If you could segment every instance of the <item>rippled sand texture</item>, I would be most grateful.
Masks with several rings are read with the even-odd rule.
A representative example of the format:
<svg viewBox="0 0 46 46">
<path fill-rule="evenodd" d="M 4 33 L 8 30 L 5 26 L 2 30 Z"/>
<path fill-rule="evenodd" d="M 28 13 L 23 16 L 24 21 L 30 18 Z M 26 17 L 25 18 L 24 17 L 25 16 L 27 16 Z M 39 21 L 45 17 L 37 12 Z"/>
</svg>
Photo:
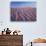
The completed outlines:
<svg viewBox="0 0 46 46">
<path fill-rule="evenodd" d="M 22 8 L 11 8 L 11 21 L 36 21 L 36 8 L 26 7 Z"/>
</svg>

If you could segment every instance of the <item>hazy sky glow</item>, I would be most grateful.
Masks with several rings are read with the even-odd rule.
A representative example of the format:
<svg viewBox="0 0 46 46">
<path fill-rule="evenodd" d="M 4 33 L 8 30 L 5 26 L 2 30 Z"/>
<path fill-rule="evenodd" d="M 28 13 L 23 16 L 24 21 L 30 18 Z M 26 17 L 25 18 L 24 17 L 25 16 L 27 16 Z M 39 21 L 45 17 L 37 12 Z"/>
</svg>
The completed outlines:
<svg viewBox="0 0 46 46">
<path fill-rule="evenodd" d="M 35 7 L 36 7 L 36 2 L 11 2 L 11 8 L 22 7 L 26 7 L 24 6 L 30 7 L 28 6 Z"/>
</svg>

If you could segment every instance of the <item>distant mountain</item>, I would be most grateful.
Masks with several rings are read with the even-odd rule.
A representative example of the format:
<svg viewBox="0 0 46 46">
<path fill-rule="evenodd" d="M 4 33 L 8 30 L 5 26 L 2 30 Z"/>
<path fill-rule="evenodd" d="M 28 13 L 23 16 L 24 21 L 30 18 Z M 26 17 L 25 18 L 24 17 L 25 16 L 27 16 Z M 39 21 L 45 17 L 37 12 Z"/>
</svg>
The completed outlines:
<svg viewBox="0 0 46 46">
<path fill-rule="evenodd" d="M 19 8 L 11 8 L 11 21 L 36 21 L 36 8 L 26 7 L 23 7 Z"/>
<path fill-rule="evenodd" d="M 33 42 L 36 43 L 46 43 L 46 39 L 38 38 L 36 39 L 34 39 Z"/>
</svg>

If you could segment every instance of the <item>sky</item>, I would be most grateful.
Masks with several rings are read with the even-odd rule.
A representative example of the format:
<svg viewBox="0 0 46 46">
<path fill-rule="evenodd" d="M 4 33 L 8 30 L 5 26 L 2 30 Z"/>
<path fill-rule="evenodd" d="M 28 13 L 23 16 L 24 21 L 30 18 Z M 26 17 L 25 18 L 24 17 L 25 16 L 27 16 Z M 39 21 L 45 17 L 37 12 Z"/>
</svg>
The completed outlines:
<svg viewBox="0 0 46 46">
<path fill-rule="evenodd" d="M 37 38 L 37 37 L 43 37 L 46 38 L 46 0 L 35 0 L 37 2 L 37 21 L 36 22 L 12 22 L 10 21 L 10 8 L 9 7 L 10 7 L 10 3 L 11 1 L 9 2 L 9 0 L 0 0 L 0 31 L 3 31 L 3 29 L 9 27 L 13 32 L 16 28 L 17 30 L 21 30 L 23 32 L 23 43 L 25 45 L 28 41 L 31 41 L 33 39 Z M 34 0 L 27 0 L 30 1 L 30 2 Z M 13 0 L 12 1 L 13 1 Z M 14 0 L 15 1 L 15 0 Z"/>
<path fill-rule="evenodd" d="M 10 6 L 12 7 L 10 8 L 22 7 L 28 6 L 27 7 L 29 6 L 32 7 L 36 7 L 36 2 L 13 2 L 15 1 L 11 2 Z"/>
</svg>

